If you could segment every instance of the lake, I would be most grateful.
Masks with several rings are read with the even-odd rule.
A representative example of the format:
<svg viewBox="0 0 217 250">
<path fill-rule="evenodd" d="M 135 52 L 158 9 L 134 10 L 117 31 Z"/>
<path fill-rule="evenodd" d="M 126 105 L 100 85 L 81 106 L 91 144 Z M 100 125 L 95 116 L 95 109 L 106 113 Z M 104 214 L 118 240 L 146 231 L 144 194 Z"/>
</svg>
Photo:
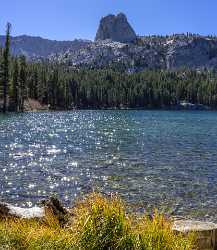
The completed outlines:
<svg viewBox="0 0 217 250">
<path fill-rule="evenodd" d="M 10 114 L 6 116 L 0 115 L 0 191 L 2 200 L 20 206 L 31 206 L 53 194 L 57 194 L 67 207 L 76 199 L 82 195 L 95 190 L 108 194 L 112 192 L 117 192 L 128 202 L 139 211 L 143 211 L 144 207 L 148 211 L 155 207 L 166 213 L 210 219 L 217 222 L 217 112 L 147 111 L 111 111 L 84 111 Z"/>
</svg>

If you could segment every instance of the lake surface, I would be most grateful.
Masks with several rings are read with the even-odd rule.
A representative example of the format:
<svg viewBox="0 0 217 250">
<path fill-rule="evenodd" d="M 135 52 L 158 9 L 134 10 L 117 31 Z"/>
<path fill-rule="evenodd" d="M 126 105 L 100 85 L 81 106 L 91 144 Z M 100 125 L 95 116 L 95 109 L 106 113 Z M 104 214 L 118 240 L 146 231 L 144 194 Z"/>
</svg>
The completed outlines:
<svg viewBox="0 0 217 250">
<path fill-rule="evenodd" d="M 156 207 L 168 213 L 207 219 L 217 221 L 217 112 L 194 112 L 140 111 L 76 111 L 72 112 L 40 113 L 11 114 L 7 116 L 0 115 L 0 194 L 2 200 L 21 206 L 33 206 L 40 200 L 47 198 L 50 194 L 57 194 L 68 207 L 79 196 L 93 190 L 99 190 L 104 193 L 117 192 L 127 201 L 140 211 L 144 208 L 148 210 Z"/>
</svg>

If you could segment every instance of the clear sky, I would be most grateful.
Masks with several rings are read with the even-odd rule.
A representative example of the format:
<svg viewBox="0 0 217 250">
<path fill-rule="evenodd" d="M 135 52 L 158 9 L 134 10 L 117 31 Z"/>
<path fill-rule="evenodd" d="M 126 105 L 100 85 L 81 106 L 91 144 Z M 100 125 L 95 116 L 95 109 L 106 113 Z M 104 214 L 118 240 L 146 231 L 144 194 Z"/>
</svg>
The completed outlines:
<svg viewBox="0 0 217 250">
<path fill-rule="evenodd" d="M 59 40 L 71 40 L 75 38 L 93 39 L 95 35 L 99 22 L 100 18 L 108 14 L 115 14 L 122 12 L 126 14 L 129 21 L 135 30 L 137 34 L 141 35 L 154 34 L 166 34 L 188 32 L 203 34 L 217 34 L 217 0 L 1 0 L 0 7 L 0 34 L 4 34 L 5 29 L 5 25 L 7 21 L 11 22 L 13 27 L 12 31 L 12 35 L 19 35 L 24 34 L 37 36 L 41 36 L 47 38 Z"/>
</svg>

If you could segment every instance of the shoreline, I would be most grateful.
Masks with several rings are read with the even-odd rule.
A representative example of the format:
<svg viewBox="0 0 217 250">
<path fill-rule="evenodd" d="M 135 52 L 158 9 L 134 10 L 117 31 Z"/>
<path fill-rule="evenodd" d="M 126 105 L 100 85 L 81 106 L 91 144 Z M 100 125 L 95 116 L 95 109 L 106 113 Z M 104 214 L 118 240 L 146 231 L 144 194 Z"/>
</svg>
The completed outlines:
<svg viewBox="0 0 217 250">
<path fill-rule="evenodd" d="M 60 107 L 50 108 L 50 104 L 43 104 L 38 101 L 34 99 L 29 98 L 25 100 L 24 105 L 24 111 L 22 112 L 10 111 L 10 110 L 6 113 L 16 113 L 37 112 L 58 112 L 79 111 L 87 110 L 104 111 L 108 110 L 113 111 L 122 111 L 120 110 L 127 111 L 217 111 L 217 108 L 214 108 L 201 104 L 183 103 L 172 106 L 153 107 L 149 106 L 145 107 L 129 107 L 122 105 L 121 105 L 117 107 L 73 107 L 70 109 L 65 109 Z M 0 108 L 0 114 L 2 113 Z"/>
<path fill-rule="evenodd" d="M 167 218 L 155 211 L 152 215 L 138 215 L 127 212 L 124 203 L 116 196 L 105 197 L 104 195 L 94 193 L 84 196 L 82 200 L 74 204 L 73 208 L 65 208 L 57 198 L 52 197 L 45 201 L 43 201 L 41 207 L 23 208 L 13 206 L 9 204 L 0 202 L 0 237 L 2 233 L 2 228 L 7 227 L 3 230 L 8 230 L 13 232 L 13 227 L 17 227 L 20 228 L 19 234 L 24 234 L 24 238 L 26 234 L 25 230 L 41 230 L 37 227 L 43 228 L 44 226 L 48 231 L 57 230 L 61 230 L 64 234 L 68 233 L 69 226 L 74 227 L 78 230 L 77 225 L 74 221 L 79 220 L 83 231 L 89 219 L 94 220 L 101 225 L 101 220 L 106 221 L 102 224 L 106 226 L 110 225 L 110 228 L 106 229 L 107 234 L 113 230 L 113 225 L 106 222 L 108 216 L 117 220 L 125 219 L 125 223 L 129 223 L 129 216 L 134 220 L 133 224 L 129 224 L 131 230 L 135 230 L 133 225 L 135 223 L 145 223 L 140 230 L 145 230 L 144 232 L 140 231 L 139 234 L 148 233 L 153 237 L 164 232 L 161 238 L 162 243 L 164 246 L 168 234 L 173 236 L 178 245 L 180 244 L 180 250 L 183 243 L 182 240 L 189 241 L 191 247 L 186 249 L 193 250 L 196 244 L 198 250 L 215 250 L 217 246 L 217 224 L 206 221 L 193 220 L 175 217 Z M 99 230 L 98 234 L 103 231 L 103 227 L 98 228 L 91 223 L 88 227 L 94 227 L 93 230 Z M 70 244 L 75 243 L 72 235 L 70 235 Z M 85 243 L 85 246 L 92 243 L 88 239 Z M 48 240 L 50 245 L 56 238 Z M 34 241 L 34 237 L 29 239 L 30 234 L 28 237 L 28 242 L 32 240 Z M 87 220 L 80 220 L 83 216 L 87 217 Z M 151 231 L 149 232 L 145 227 L 150 227 Z M 153 223 L 155 232 L 151 228 Z M 1 241 L 1 236 L 0 239 L 0 244 L 4 245 Z M 41 232 L 43 236 L 45 231 Z M 156 244 L 155 241 L 150 244 Z M 35 249 L 30 247 L 26 249 Z M 85 250 L 90 248 L 81 248 Z M 82 234 L 87 232 L 85 230 Z M 93 239 L 98 241 L 100 239 Z M 117 221 L 113 223 L 119 223 Z"/>
<path fill-rule="evenodd" d="M 202 110 L 198 109 L 176 109 L 170 108 L 172 109 L 166 108 L 95 108 L 89 107 L 91 108 L 86 108 L 68 109 L 42 109 L 26 110 L 22 112 L 10 111 L 5 114 L 17 113 L 15 114 L 28 113 L 36 113 L 43 112 L 48 113 L 46 112 L 51 112 L 55 113 L 56 112 L 60 112 L 87 111 L 160 111 L 165 112 L 163 111 L 180 112 L 216 112 L 217 110 L 217 109 Z M 4 113 L 0 111 L 0 114 L 4 114 Z"/>
</svg>

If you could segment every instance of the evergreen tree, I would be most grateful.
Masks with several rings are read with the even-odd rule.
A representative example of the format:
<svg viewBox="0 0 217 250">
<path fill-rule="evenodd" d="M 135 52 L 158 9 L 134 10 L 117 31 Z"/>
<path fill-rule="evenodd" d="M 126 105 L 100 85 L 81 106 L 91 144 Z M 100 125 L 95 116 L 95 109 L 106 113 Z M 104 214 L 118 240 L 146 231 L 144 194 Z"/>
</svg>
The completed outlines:
<svg viewBox="0 0 217 250">
<path fill-rule="evenodd" d="M 15 111 L 19 111 L 19 102 L 20 94 L 19 77 L 19 65 L 18 60 L 16 57 L 13 66 L 13 71 L 12 82 L 11 99 L 10 97 L 11 101 L 10 100 L 11 105 L 10 105 L 12 110 Z"/>
<path fill-rule="evenodd" d="M 1 82 L 3 89 L 3 113 L 7 113 L 6 112 L 8 108 L 8 98 L 9 80 L 9 74 L 10 52 L 10 40 L 11 24 L 9 23 L 7 23 L 6 30 L 6 39 L 5 46 L 3 54 L 2 75 L 2 82 Z"/>
<path fill-rule="evenodd" d="M 27 82 L 27 69 L 26 60 L 24 56 L 21 56 L 20 59 L 20 67 L 19 82 L 20 84 L 19 93 L 20 91 L 19 96 L 20 94 L 19 103 L 19 109 L 22 113 L 24 110 L 24 102 L 27 97 L 27 88 L 26 90 Z"/>
<path fill-rule="evenodd" d="M 0 48 L 0 111 L 2 111 L 3 103 L 3 55 L 4 51 L 3 48 Z"/>
</svg>

